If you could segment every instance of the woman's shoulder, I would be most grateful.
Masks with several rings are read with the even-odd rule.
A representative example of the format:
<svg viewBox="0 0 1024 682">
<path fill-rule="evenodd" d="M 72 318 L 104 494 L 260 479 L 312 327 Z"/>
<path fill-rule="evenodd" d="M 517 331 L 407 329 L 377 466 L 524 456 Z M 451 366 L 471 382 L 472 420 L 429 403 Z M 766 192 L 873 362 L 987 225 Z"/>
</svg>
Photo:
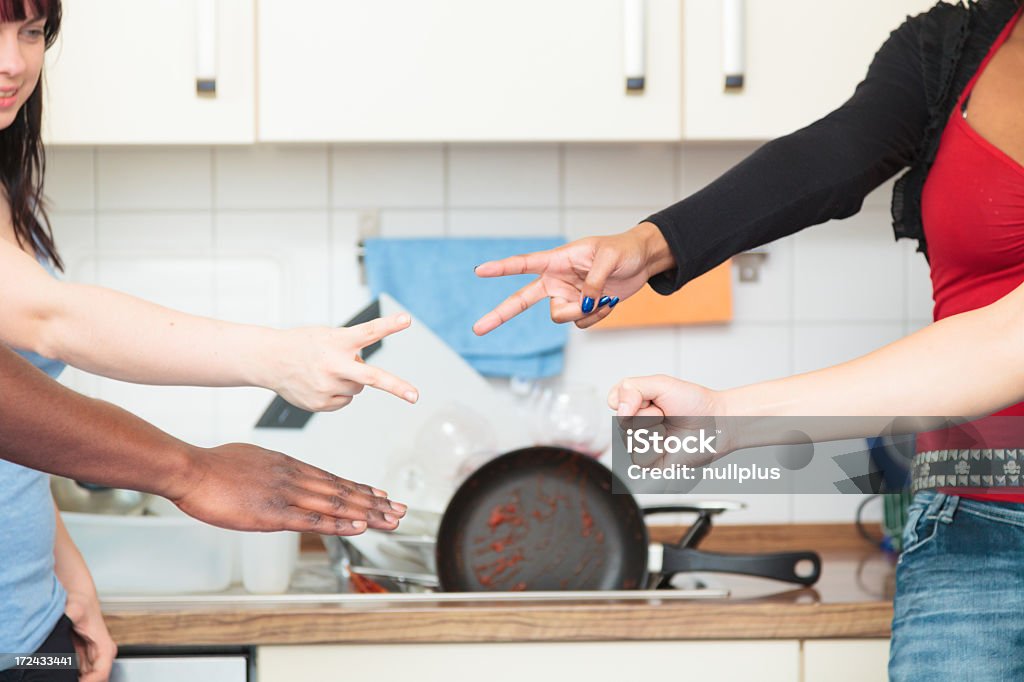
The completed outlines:
<svg viewBox="0 0 1024 682">
<path fill-rule="evenodd" d="M 957 32 L 966 27 L 971 15 L 976 9 L 977 3 L 948 2 L 944 0 L 940 0 L 929 9 L 907 18 L 901 29 L 919 33 L 939 31 L 944 32 L 953 27 Z M 1007 0 L 994 0 L 1001 3 Z"/>
<path fill-rule="evenodd" d="M 952 35 L 956 33 L 983 28 L 992 25 L 1004 25 L 1021 6 L 1020 0 L 973 0 L 953 2 L 945 0 L 939 0 L 934 6 L 914 16 L 908 17 L 904 27 L 919 31 L 938 31 Z"/>
</svg>

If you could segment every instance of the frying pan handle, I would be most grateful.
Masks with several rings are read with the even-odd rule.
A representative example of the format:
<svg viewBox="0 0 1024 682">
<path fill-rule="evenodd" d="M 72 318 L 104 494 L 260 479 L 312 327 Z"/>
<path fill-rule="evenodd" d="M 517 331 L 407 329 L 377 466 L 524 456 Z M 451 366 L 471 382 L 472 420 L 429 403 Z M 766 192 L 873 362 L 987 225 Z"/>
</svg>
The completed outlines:
<svg viewBox="0 0 1024 682">
<path fill-rule="evenodd" d="M 703 513 L 716 514 L 727 511 L 738 510 L 745 508 L 745 504 L 728 501 L 698 501 L 688 504 L 684 503 L 653 506 L 641 508 L 644 516 L 668 513 Z"/>
<path fill-rule="evenodd" d="M 813 585 L 820 578 L 821 568 L 821 558 L 816 552 L 790 552 L 763 554 L 734 554 L 706 552 L 694 549 L 664 546 L 661 573 L 667 578 L 678 572 L 722 572 L 764 577 L 807 586 Z M 801 562 L 809 562 L 811 569 L 806 575 L 799 574 L 796 569 Z"/>
<path fill-rule="evenodd" d="M 647 507 L 642 509 L 643 516 L 647 516 L 666 513 L 691 512 L 696 512 L 698 516 L 697 520 L 693 523 L 679 542 L 675 546 L 680 548 L 685 547 L 695 548 L 711 530 L 712 516 L 732 508 L 742 508 L 742 505 L 730 507 L 730 503 L 698 502 L 694 504 L 675 504 Z M 667 584 L 664 579 L 662 585 Z"/>
</svg>

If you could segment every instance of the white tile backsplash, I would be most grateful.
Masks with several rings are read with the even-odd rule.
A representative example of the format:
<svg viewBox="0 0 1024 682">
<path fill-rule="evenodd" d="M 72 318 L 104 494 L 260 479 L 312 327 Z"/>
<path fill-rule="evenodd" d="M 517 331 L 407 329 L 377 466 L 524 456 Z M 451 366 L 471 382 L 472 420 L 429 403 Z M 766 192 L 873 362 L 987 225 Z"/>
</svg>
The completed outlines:
<svg viewBox="0 0 1024 682">
<path fill-rule="evenodd" d="M 101 254 L 211 255 L 213 243 L 213 215 L 209 212 L 134 212 L 99 212 L 96 216 L 96 247 Z"/>
<path fill-rule="evenodd" d="M 348 145 L 334 147 L 331 151 L 332 172 L 331 185 L 332 206 L 336 208 L 442 208 L 445 202 L 444 179 L 444 148 L 440 145 Z"/>
<path fill-rule="evenodd" d="M 504 210 L 486 209 L 451 209 L 449 213 L 448 235 L 454 237 L 473 237 L 483 235 L 489 235 L 513 237 L 559 236 L 563 234 L 561 213 L 556 209 L 508 209 Z"/>
<path fill-rule="evenodd" d="M 679 369 L 677 358 L 677 331 L 673 328 L 596 330 L 580 331 L 573 326 L 566 355 L 566 364 L 563 378 L 566 383 L 593 386 L 604 399 L 615 384 L 628 377 L 662 374 L 678 375 Z"/>
<path fill-rule="evenodd" d="M 214 160 L 215 204 L 218 209 L 263 209 L 270 210 L 328 208 L 328 152 L 322 147 L 241 146 L 216 148 Z"/>
<path fill-rule="evenodd" d="M 567 208 L 564 212 L 565 228 L 567 239 L 572 240 L 599 235 L 603 236 L 616 234 L 632 228 L 644 220 L 652 212 L 639 206 L 634 208 L 599 208 L 595 209 L 579 208 Z"/>
<path fill-rule="evenodd" d="M 210 209 L 212 205 L 212 151 L 208 148 L 99 148 L 96 153 L 96 193 L 98 210 L 130 210 L 137 211 Z"/>
<path fill-rule="evenodd" d="M 793 346 L 794 372 L 802 373 L 838 364 L 864 355 L 902 337 L 904 327 L 903 322 L 875 322 L 873 323 L 797 323 L 794 327 Z"/>
<path fill-rule="evenodd" d="M 358 266 L 358 238 L 361 215 L 359 211 L 347 210 L 338 210 L 331 213 L 330 238 L 330 287 L 331 297 L 330 306 L 331 324 L 341 325 L 362 309 L 369 300 L 369 288 L 362 282 Z"/>
<path fill-rule="evenodd" d="M 440 209 L 387 209 L 379 211 L 379 236 L 387 238 L 416 238 L 439 237 L 446 236 L 446 216 L 444 211 Z"/>
<path fill-rule="evenodd" d="M 564 205 L 571 207 L 604 207 L 647 206 L 649 214 L 675 201 L 677 150 L 672 145 L 623 145 L 589 144 L 565 146 L 564 155 Z"/>
<path fill-rule="evenodd" d="M 556 207 L 559 203 L 559 147 L 553 144 L 535 145 L 484 145 L 469 144 L 449 146 L 447 166 L 448 198 L 447 206 L 455 208 L 502 207 Z"/>
<path fill-rule="evenodd" d="M 733 288 L 733 319 L 740 322 L 774 322 L 793 320 L 794 305 L 793 286 L 793 259 L 794 239 L 790 236 L 759 248 L 758 251 L 768 254 L 759 266 L 756 282 L 745 282 L 740 280 L 740 268 L 734 266 L 732 270 Z"/>
<path fill-rule="evenodd" d="M 212 316 L 216 311 L 214 261 L 210 256 L 177 257 L 161 255 L 149 255 L 108 253 L 96 258 L 97 285 L 113 289 L 171 308 L 195 315 Z"/>
<path fill-rule="evenodd" d="M 792 342 L 792 331 L 788 324 L 737 323 L 723 325 L 695 326 L 680 328 L 679 360 L 680 378 L 715 389 L 724 389 L 785 376 L 792 372 L 791 354 Z"/>
<path fill-rule="evenodd" d="M 183 310 L 239 322 L 277 326 L 343 323 L 370 298 L 359 278 L 356 256 L 361 223 L 376 221 L 381 237 L 592 235 L 617 233 L 706 184 L 757 147 L 750 143 L 697 144 L 357 145 L 264 146 L 209 148 L 64 148 L 51 153 L 48 187 L 57 242 L 69 263 L 68 279 L 99 282 Z M 629 376 L 665 373 L 713 387 L 733 386 L 814 369 L 861 355 L 927 324 L 932 312 L 927 264 L 910 244 L 893 245 L 884 188 L 869 197 L 862 212 L 851 220 L 820 226 L 771 245 L 758 283 L 740 283 L 734 272 L 734 321 L 726 325 L 624 330 L 571 331 L 563 382 L 590 385 L 603 397 L 614 383 Z M 65 381 L 79 390 L 116 401 L 177 435 L 204 445 L 249 438 L 249 430 L 272 396 L 263 389 L 144 388 L 70 371 Z M 757 495 L 743 498 L 749 509 L 722 517 L 724 523 L 849 521 L 860 498 L 851 496 Z"/>
<path fill-rule="evenodd" d="M 49 206 L 52 211 L 91 211 L 95 208 L 96 194 L 95 173 L 96 151 L 91 148 L 83 149 L 64 147 L 47 150 L 46 156 L 45 194 L 50 202 Z"/>
<path fill-rule="evenodd" d="M 66 213 L 51 211 L 49 215 L 52 230 L 59 254 L 65 265 L 65 271 L 61 278 L 82 283 L 94 283 L 96 276 L 94 256 L 97 244 L 96 229 L 96 216 L 91 212 L 80 212 Z"/>
<path fill-rule="evenodd" d="M 680 147 L 680 172 L 679 183 L 676 189 L 676 201 L 701 189 L 756 150 L 759 145 L 751 142 L 728 142 L 709 144 L 704 142 L 685 144 Z"/>
<path fill-rule="evenodd" d="M 330 250 L 329 219 L 327 211 L 270 211 L 219 211 L 215 223 L 215 254 L 224 257 L 245 257 L 256 258 L 276 264 L 282 276 L 281 297 L 283 303 L 280 324 L 287 327 L 330 324 Z"/>
<path fill-rule="evenodd" d="M 875 207 L 865 209 L 850 219 L 813 227 L 794 236 L 794 316 L 799 321 L 899 321 L 905 318 L 905 258 L 901 247 L 894 243 L 887 210 Z"/>
</svg>

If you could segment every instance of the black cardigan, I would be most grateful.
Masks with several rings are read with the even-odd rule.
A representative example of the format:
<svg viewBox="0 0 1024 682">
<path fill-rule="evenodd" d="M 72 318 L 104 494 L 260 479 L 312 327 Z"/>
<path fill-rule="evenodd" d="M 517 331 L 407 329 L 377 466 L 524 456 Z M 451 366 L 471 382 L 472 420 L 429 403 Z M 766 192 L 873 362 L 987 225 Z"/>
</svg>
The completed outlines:
<svg viewBox="0 0 1024 682">
<path fill-rule="evenodd" d="M 867 194 L 908 166 L 909 170 L 895 184 L 892 204 L 895 238 L 917 238 L 920 251 L 927 253 L 921 219 L 920 202 L 924 181 L 935 158 L 940 138 L 957 98 L 1019 6 L 1017 0 L 984 0 L 954 5 L 941 2 L 927 12 L 911 18 L 893 32 L 875 56 L 864 79 L 846 103 L 822 119 L 798 131 L 768 143 L 705 188 L 646 219 L 659 227 L 674 255 L 677 267 L 649 280 L 658 293 L 671 293 L 734 255 L 829 220 L 846 218 L 858 213 Z"/>
</svg>

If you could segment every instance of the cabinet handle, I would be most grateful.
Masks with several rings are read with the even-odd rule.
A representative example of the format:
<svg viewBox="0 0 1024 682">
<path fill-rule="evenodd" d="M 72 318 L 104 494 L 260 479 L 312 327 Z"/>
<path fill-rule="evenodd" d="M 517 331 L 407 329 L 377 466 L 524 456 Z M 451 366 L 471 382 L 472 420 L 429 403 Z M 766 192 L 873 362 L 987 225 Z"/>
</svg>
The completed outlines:
<svg viewBox="0 0 1024 682">
<path fill-rule="evenodd" d="M 217 7 L 216 0 L 196 0 L 197 19 L 196 87 L 197 94 L 211 96 L 216 94 L 217 82 L 216 55 L 217 49 L 217 28 L 216 23 Z"/>
<path fill-rule="evenodd" d="M 645 28 L 646 0 L 624 0 L 624 67 L 627 93 L 634 94 L 641 94 L 645 88 L 645 59 L 646 47 Z"/>
<path fill-rule="evenodd" d="M 745 19 L 745 0 L 723 0 L 723 37 L 722 35 L 724 86 L 726 91 L 739 91 L 744 87 L 745 73 L 745 44 L 746 40 Z"/>
</svg>

